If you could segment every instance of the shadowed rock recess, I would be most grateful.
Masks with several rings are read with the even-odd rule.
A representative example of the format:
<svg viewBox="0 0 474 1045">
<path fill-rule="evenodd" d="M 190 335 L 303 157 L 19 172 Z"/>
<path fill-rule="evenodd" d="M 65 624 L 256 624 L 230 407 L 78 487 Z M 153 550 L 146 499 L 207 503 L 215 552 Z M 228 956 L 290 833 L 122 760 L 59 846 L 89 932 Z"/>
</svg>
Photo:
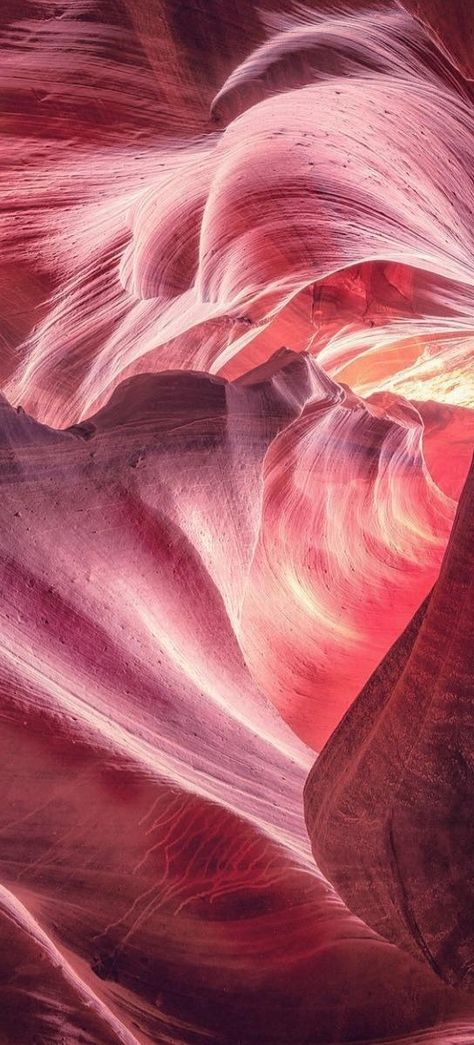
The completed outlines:
<svg viewBox="0 0 474 1045">
<path fill-rule="evenodd" d="M 353 912 L 384 936 L 426 963 L 443 979 L 465 990 L 474 991 L 473 820 L 474 767 L 473 698 L 474 658 L 474 462 L 466 481 L 438 581 L 433 590 L 362 691 L 323 750 L 305 785 L 305 807 L 307 824 L 316 861 Z"/>
</svg>

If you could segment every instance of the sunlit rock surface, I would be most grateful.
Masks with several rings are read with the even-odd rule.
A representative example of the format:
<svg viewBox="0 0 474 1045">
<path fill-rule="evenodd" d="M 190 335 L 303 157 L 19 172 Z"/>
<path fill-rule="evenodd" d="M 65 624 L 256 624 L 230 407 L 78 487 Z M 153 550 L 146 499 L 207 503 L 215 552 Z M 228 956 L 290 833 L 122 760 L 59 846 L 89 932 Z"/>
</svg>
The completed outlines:
<svg viewBox="0 0 474 1045">
<path fill-rule="evenodd" d="M 286 453 L 283 438 L 298 440 L 301 425 L 318 433 L 321 416 L 348 409 L 348 427 L 359 416 L 393 439 L 396 462 L 415 418 L 405 404 L 399 404 L 400 422 L 351 402 L 307 358 L 283 354 L 251 378 L 234 385 L 197 373 L 138 377 L 119 388 L 108 406 L 90 420 L 61 433 L 41 425 L 4 403 L 2 410 L 2 586 L 3 795 L 2 856 L 5 913 L 19 946 L 33 951 L 28 974 L 32 992 L 31 1025 L 53 1042 L 75 1027 L 102 1021 L 103 1031 L 88 1030 L 93 1040 L 153 1040 L 194 1041 L 211 1032 L 220 1040 L 325 1041 L 374 1040 L 464 1018 L 466 1002 L 437 983 L 436 977 L 358 923 L 317 874 L 304 829 L 301 792 L 312 757 L 266 702 L 242 656 L 242 644 L 252 643 L 258 622 L 243 611 L 247 599 L 274 599 L 274 675 L 296 672 L 287 718 L 298 727 L 301 712 L 297 678 L 299 643 L 280 649 L 278 599 L 265 591 L 256 552 L 267 491 L 261 472 L 264 455 Z M 34 970 L 41 954 L 46 967 L 63 969 L 56 1009 L 40 989 L 43 972 Z M 359 438 L 363 488 L 377 464 L 377 442 L 370 454 L 361 427 Z M 305 621 L 298 590 L 289 590 L 285 610 L 295 631 Z M 323 642 L 344 659 L 346 634 L 328 622 Z M 314 720 L 327 722 L 324 687 L 315 677 L 312 694 Z M 350 480 L 344 469 L 330 487 L 334 512 Z M 322 566 L 310 598 L 330 598 Z M 382 614 L 390 620 L 393 594 L 384 578 Z M 296 549 L 311 547 L 302 527 Z M 431 586 L 429 559 L 419 576 Z M 372 623 L 372 642 L 381 642 L 378 623 Z M 262 643 L 270 623 L 261 611 Z M 413 469 L 415 490 L 427 480 Z M 12 975 L 12 1006 L 16 1005 L 18 984 Z M 445 1041 L 442 1028 L 426 1040 Z M 419 561 L 425 534 L 419 526 Z"/>
<path fill-rule="evenodd" d="M 469 743 L 470 617 L 449 600 L 472 580 L 465 505 L 443 562 L 474 447 L 474 127 L 471 10 L 460 2 L 368 0 L 254 4 L 253 0 L 5 0 L 0 11 L 0 634 L 0 937 L 2 1045 L 272 1043 L 474 1045 L 466 889 Z M 369 759 L 360 785 L 352 755 L 361 741 L 357 710 L 374 691 L 388 705 L 408 682 L 399 675 L 407 639 L 428 606 L 418 637 L 426 670 L 414 695 L 405 691 L 386 756 Z M 330 785 L 310 801 L 311 843 L 335 889 L 314 861 L 304 819 L 303 788 L 318 751 L 330 740 L 306 787 L 310 797 L 342 735 L 333 771 L 355 788 L 347 802 L 377 801 L 378 812 L 339 835 L 337 793 Z M 407 737 L 437 686 L 443 715 L 421 731 L 416 779 L 399 770 Z M 412 780 L 396 829 L 398 887 L 386 858 L 381 809 Z M 451 688 L 463 665 L 464 704 L 453 710 Z M 312 822 L 334 810 L 334 833 Z"/>
<path fill-rule="evenodd" d="M 104 405 L 117 383 L 135 373 L 179 368 L 211 370 L 235 378 L 286 344 L 313 352 L 331 376 L 349 383 L 356 393 L 385 390 L 467 406 L 474 402 L 472 369 L 474 116 L 470 86 L 416 20 L 395 2 L 297 7 L 280 2 L 262 16 L 248 0 L 232 14 L 222 0 L 181 6 L 169 1 L 66 0 L 58 5 L 23 1 L 2 12 L 0 88 L 3 92 L 2 143 L 1 285 L 4 299 L 2 372 L 7 395 L 42 420 L 62 427 Z M 460 36 L 453 3 L 441 15 Z"/>
</svg>

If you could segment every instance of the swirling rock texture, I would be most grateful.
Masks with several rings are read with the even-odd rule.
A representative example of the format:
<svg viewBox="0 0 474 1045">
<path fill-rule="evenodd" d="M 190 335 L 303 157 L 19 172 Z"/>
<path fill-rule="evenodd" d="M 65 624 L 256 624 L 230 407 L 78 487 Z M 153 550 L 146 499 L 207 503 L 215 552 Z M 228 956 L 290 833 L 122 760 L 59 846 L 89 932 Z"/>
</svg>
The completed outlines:
<svg viewBox="0 0 474 1045">
<path fill-rule="evenodd" d="M 208 1043 L 473 1045 L 474 1032 L 469 911 L 470 701 L 472 697 L 472 475 L 465 485 L 474 446 L 474 179 L 473 14 L 463 0 L 296 4 L 276 0 L 262 12 L 251 0 L 5 0 L 0 13 L 1 158 L 0 362 L 1 776 L 0 835 L 1 1043 L 33 1043 Z"/>
</svg>

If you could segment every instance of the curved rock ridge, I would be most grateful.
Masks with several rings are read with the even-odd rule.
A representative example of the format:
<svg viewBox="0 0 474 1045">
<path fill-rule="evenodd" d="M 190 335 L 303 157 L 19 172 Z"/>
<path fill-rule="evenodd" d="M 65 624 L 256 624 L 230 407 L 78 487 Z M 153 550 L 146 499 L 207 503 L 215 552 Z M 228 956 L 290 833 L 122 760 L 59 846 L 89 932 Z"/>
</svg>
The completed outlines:
<svg viewBox="0 0 474 1045">
<path fill-rule="evenodd" d="M 68 431 L 54 431 L 3 401 L 0 420 L 1 706 L 2 845 L 0 930 L 7 991 L 1 1018 L 5 1041 L 155 1042 L 270 1042 L 419 1041 L 430 1045 L 465 1044 L 474 1020 L 473 1007 L 413 959 L 386 942 L 351 915 L 314 866 L 303 819 L 301 793 L 313 757 L 266 701 L 241 653 L 245 601 L 252 574 L 266 480 L 260 477 L 270 452 L 281 459 L 291 429 L 347 408 L 350 418 L 368 415 L 382 436 L 392 431 L 395 457 L 405 453 L 406 433 L 420 425 L 415 411 L 403 402 L 391 403 L 390 416 L 378 407 L 366 408 L 324 375 L 310 358 L 285 352 L 234 385 L 198 372 L 140 376 L 119 387 L 104 410 Z M 362 423 L 358 483 L 368 484 L 375 455 L 365 443 Z M 343 491 L 350 477 L 345 464 L 335 489 Z M 25 990 L 30 1001 L 17 1014 Z"/>
<path fill-rule="evenodd" d="M 290 11 L 284 0 L 276 0 L 264 16 L 247 0 L 232 18 L 219 0 L 193 0 L 185 17 L 171 0 L 119 0 L 64 0 L 58 5 L 26 0 L 3 14 L 0 96 L 4 99 L 1 236 L 2 352 L 0 379 L 8 397 L 48 424 L 65 427 L 104 406 L 117 384 L 136 373 L 174 369 L 206 370 L 235 378 L 267 359 L 281 343 L 314 353 L 329 374 L 364 395 L 382 390 L 464 406 L 472 405 L 473 279 L 474 123 L 471 88 L 417 20 L 395 3 L 328 3 Z M 448 8 L 431 3 L 431 12 L 465 42 L 458 2 Z M 431 25 L 428 1 L 415 7 Z"/>
<path fill-rule="evenodd" d="M 305 811 L 314 854 L 319 865 L 353 911 L 384 936 L 430 965 L 439 976 L 469 992 L 473 990 L 472 848 L 473 741 L 474 619 L 474 462 L 464 488 L 437 584 L 345 716 L 318 759 L 305 786 Z"/>
<path fill-rule="evenodd" d="M 463 491 L 474 448 L 474 92 L 471 49 L 474 17 L 465 0 L 268 0 L 263 9 L 252 0 L 4 0 L 0 7 L 0 884 L 0 1045 L 416 1045 L 474 1045 L 469 870 L 471 635 L 472 475 Z"/>
<path fill-rule="evenodd" d="M 311 357 L 284 350 L 246 377 L 231 383 L 197 373 L 137 376 L 120 386 L 100 413 L 70 430 L 87 443 L 87 483 L 110 486 L 109 471 L 117 462 L 133 480 L 134 494 L 124 494 L 123 511 L 134 502 L 138 526 L 143 500 L 149 514 L 159 512 L 164 527 L 178 527 L 184 560 L 195 554 L 212 581 L 213 601 L 222 599 L 232 640 L 260 690 L 304 741 L 317 750 L 322 746 L 348 706 L 436 580 L 474 440 L 471 412 L 434 404 L 417 407 L 386 393 L 366 402 L 327 377 Z M 190 617 L 189 633 L 195 657 L 215 659 L 214 628 L 197 630 Z M 137 531 L 132 525 L 124 561 L 137 556 Z M 83 477 L 71 471 L 66 480 L 82 488 Z M 147 604 L 154 605 L 157 597 L 147 580 Z M 181 627 L 187 600 L 174 611 Z M 424 453 L 434 471 L 427 470 Z"/>
</svg>

